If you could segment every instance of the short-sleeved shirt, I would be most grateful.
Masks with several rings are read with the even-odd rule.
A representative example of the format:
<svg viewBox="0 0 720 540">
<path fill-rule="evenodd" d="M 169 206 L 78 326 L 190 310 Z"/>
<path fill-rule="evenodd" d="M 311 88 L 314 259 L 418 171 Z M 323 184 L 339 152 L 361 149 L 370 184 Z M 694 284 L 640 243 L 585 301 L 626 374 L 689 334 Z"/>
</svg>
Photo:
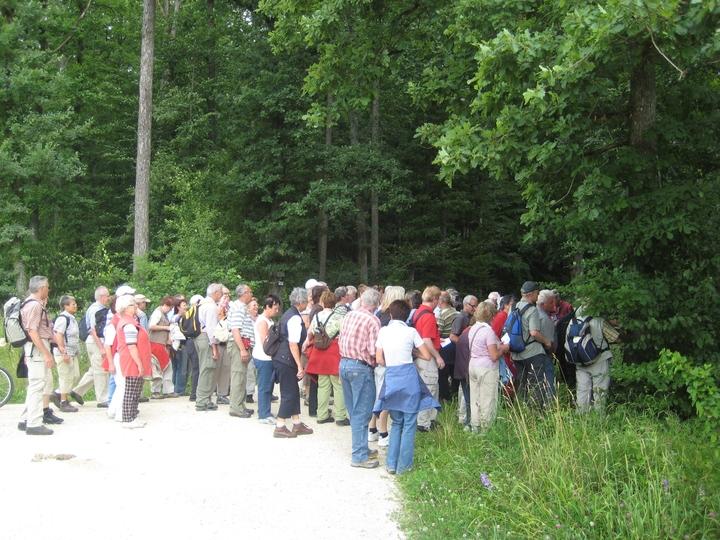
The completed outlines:
<svg viewBox="0 0 720 540">
<path fill-rule="evenodd" d="M 435 315 L 431 309 L 428 306 L 422 305 L 414 313 L 412 321 L 420 336 L 424 339 L 426 338 L 431 340 L 435 350 L 440 350 L 440 336 Z"/>
<path fill-rule="evenodd" d="M 375 366 L 375 346 L 380 328 L 380 322 L 378 318 L 369 311 L 365 309 L 358 309 L 350 312 L 344 317 L 341 328 L 339 344 L 341 357 L 355 359 L 363 361 L 371 366 Z"/>
<path fill-rule="evenodd" d="M 540 320 L 537 307 L 532 304 L 524 313 L 522 317 L 522 325 L 523 337 L 530 342 L 525 345 L 525 350 L 519 353 L 512 353 L 512 359 L 522 361 L 541 354 L 545 352 L 541 343 L 534 340 L 530 335 L 530 331 L 541 331 Z M 519 311 L 529 304 L 523 300 L 519 302 L 516 307 Z"/>
<path fill-rule="evenodd" d="M 470 322 L 471 315 L 464 311 L 460 311 L 453 321 L 450 333 L 459 337 L 465 329 L 469 326 Z"/>
<path fill-rule="evenodd" d="M 247 309 L 247 305 L 239 300 L 236 301 L 230 302 L 227 320 L 228 322 L 228 328 L 231 330 L 236 329 L 240 330 L 240 335 L 250 340 L 254 346 L 255 340 L 254 323 Z"/>
<path fill-rule="evenodd" d="M 95 328 L 96 322 L 96 314 L 100 309 L 104 309 L 106 306 L 101 303 L 97 301 L 90 305 L 86 312 L 85 317 L 86 328 L 88 329 L 88 336 L 85 343 L 93 342 L 93 337 L 89 330 Z"/>
<path fill-rule="evenodd" d="M 492 345 L 499 346 L 501 342 L 489 324 L 485 323 L 480 323 L 475 325 L 470 331 L 468 336 L 470 347 L 470 365 L 486 368 L 492 368 L 499 369 L 499 363 L 493 360 L 489 353 L 489 347 Z"/>
<path fill-rule="evenodd" d="M 77 356 L 79 352 L 79 327 L 77 321 L 74 316 L 66 311 L 64 311 L 54 320 L 53 331 L 54 333 L 64 335 L 66 353 L 70 356 Z M 59 349 L 57 351 L 59 355 Z"/>
<path fill-rule="evenodd" d="M 325 331 L 330 338 L 333 338 L 339 335 L 344 313 L 334 309 L 326 309 L 314 315 L 310 322 L 310 333 L 317 333 L 317 323 L 318 321 L 325 326 Z"/>
<path fill-rule="evenodd" d="M 538 311 L 540 322 L 540 330 L 544 337 L 551 342 L 554 343 L 557 341 L 555 333 L 555 324 L 547 313 L 541 309 L 538 309 Z"/>
<path fill-rule="evenodd" d="M 409 326 L 403 321 L 395 320 L 391 320 L 388 325 L 380 329 L 376 343 L 376 348 L 382 349 L 386 367 L 413 363 L 413 358 L 412 354 L 413 348 L 417 348 L 424 344 L 422 339 L 415 328 Z"/>
<path fill-rule="evenodd" d="M 439 315 L 437 318 L 437 323 L 439 332 L 441 338 L 448 338 L 452 330 L 453 323 L 458 316 L 458 311 L 452 307 L 448 307 L 441 310 Z"/>
<path fill-rule="evenodd" d="M 138 340 L 138 331 L 137 327 L 131 324 L 127 324 L 123 327 L 123 331 L 125 338 L 126 345 L 137 344 Z"/>
<path fill-rule="evenodd" d="M 25 300 L 25 304 L 22 308 L 20 314 L 23 328 L 27 331 L 32 330 L 37 331 L 40 338 L 49 340 L 53 340 L 53 330 L 48 318 L 47 312 L 43 303 L 33 298 L 29 298 Z"/>
<path fill-rule="evenodd" d="M 216 344 L 217 342 L 214 337 L 215 328 L 218 324 L 217 305 L 211 297 L 207 297 L 202 300 L 198 309 L 198 316 L 201 326 L 202 331 L 206 334 L 211 344 Z"/>
</svg>

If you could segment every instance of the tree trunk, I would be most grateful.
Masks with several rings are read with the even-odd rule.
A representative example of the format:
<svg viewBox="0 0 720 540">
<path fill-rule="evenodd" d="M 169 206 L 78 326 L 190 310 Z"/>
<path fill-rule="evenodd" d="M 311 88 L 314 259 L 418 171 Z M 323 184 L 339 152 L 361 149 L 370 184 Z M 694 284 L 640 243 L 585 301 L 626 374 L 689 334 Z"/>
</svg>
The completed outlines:
<svg viewBox="0 0 720 540">
<path fill-rule="evenodd" d="M 140 68 L 139 96 L 138 132 L 135 195 L 135 216 L 133 272 L 137 272 L 139 259 L 147 255 L 149 248 L 149 206 L 151 150 L 152 104 L 152 95 L 154 52 L 154 34 L 155 0 L 144 0 Z"/>
<path fill-rule="evenodd" d="M 656 147 L 656 136 L 652 131 L 656 117 L 656 98 L 655 53 L 652 42 L 648 40 L 644 45 L 640 60 L 633 70 L 630 82 L 630 145 L 641 151 L 648 153 L 655 153 Z"/>
<path fill-rule="evenodd" d="M 16 291 L 19 295 L 23 296 L 27 292 L 28 286 L 28 282 L 25 265 L 22 260 L 17 260 L 14 265 L 14 268 L 16 276 Z"/>
<path fill-rule="evenodd" d="M 208 72 L 209 90 L 206 102 L 209 119 L 209 137 L 211 141 L 216 142 L 218 137 L 217 106 L 214 94 L 214 87 L 216 75 L 216 64 L 215 60 L 216 48 L 214 10 L 214 0 L 207 0 L 209 35 L 210 41 L 207 51 L 207 66 Z"/>
<path fill-rule="evenodd" d="M 360 281 L 364 283 L 368 283 L 368 265 L 367 242 L 367 225 L 365 216 L 366 206 L 363 200 L 362 195 L 358 195 L 357 202 L 356 227 L 357 233 L 358 264 Z M 353 110 L 349 115 L 350 133 L 350 139 L 351 145 L 355 145 L 359 144 L 358 123 L 356 114 Z"/>
<path fill-rule="evenodd" d="M 375 283 L 378 279 L 379 261 L 379 201 L 377 187 L 373 186 L 371 190 L 371 206 L 370 210 L 371 216 L 371 249 L 370 276 Z M 372 144 L 375 148 L 379 148 L 380 144 L 380 102 L 379 81 L 374 83 L 371 122 L 371 140 Z"/>
<path fill-rule="evenodd" d="M 328 219 L 325 207 L 321 205 L 319 215 L 320 223 L 319 227 L 318 246 L 319 270 L 318 268 L 319 280 L 324 281 L 326 276 L 327 258 L 328 228 Z M 332 96 L 328 91 L 327 98 L 327 110 L 325 130 L 325 145 L 328 151 L 332 144 L 332 119 L 330 113 L 330 109 L 332 105 Z"/>
</svg>

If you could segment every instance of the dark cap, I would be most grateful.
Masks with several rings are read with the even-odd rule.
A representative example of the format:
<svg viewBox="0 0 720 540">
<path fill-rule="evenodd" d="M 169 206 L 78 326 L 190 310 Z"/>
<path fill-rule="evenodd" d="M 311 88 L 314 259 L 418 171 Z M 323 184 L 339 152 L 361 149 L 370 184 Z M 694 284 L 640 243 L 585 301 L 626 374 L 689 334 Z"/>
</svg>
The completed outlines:
<svg viewBox="0 0 720 540">
<path fill-rule="evenodd" d="M 521 288 L 521 292 L 522 294 L 526 294 L 539 290 L 539 286 L 536 282 L 532 281 L 528 281 L 524 282 Z"/>
</svg>

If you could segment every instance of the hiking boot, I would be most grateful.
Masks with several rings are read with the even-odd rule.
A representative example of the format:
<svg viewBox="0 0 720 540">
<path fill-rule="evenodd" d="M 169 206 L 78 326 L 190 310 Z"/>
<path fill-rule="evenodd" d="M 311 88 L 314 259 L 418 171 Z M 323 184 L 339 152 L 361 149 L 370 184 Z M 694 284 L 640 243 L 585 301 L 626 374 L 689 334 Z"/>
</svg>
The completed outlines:
<svg viewBox="0 0 720 540">
<path fill-rule="evenodd" d="M 18 422 L 17 426 L 18 430 L 22 431 L 26 431 L 26 421 L 20 421 L 22 422 Z"/>
<path fill-rule="evenodd" d="M 273 433 L 273 438 L 296 438 L 298 434 L 294 431 L 290 431 L 285 425 L 281 427 L 276 427 Z"/>
<path fill-rule="evenodd" d="M 78 409 L 70 404 L 69 401 L 65 400 L 60 403 L 60 404 L 59 408 L 60 412 L 70 413 L 79 411 L 78 410 Z"/>
<path fill-rule="evenodd" d="M 252 417 L 252 412 L 251 414 L 248 410 L 238 413 L 239 412 L 230 411 L 229 414 L 231 417 L 244 418 L 248 418 Z"/>
<path fill-rule="evenodd" d="M 61 406 L 61 395 L 57 392 L 52 392 L 49 396 L 50 401 L 59 409 Z"/>
<path fill-rule="evenodd" d="M 254 403 L 254 400 L 253 395 L 247 395 L 245 401 L 247 403 Z"/>
<path fill-rule="evenodd" d="M 292 432 L 298 435 L 306 435 L 313 434 L 313 430 L 303 423 L 297 423 L 299 424 L 294 424 L 293 427 Z"/>
<path fill-rule="evenodd" d="M 80 405 L 84 405 L 84 401 L 83 397 L 76 392 L 75 391 L 71 391 L 70 393 L 70 397 Z"/>
<path fill-rule="evenodd" d="M 109 407 L 109 403 L 107 402 L 98 402 L 96 405 L 97 408 L 107 408 Z"/>
<path fill-rule="evenodd" d="M 52 435 L 54 431 L 50 429 L 43 425 L 39 426 L 26 428 L 25 432 L 28 435 Z"/>
<path fill-rule="evenodd" d="M 339 426 L 350 426 L 350 422 L 348 418 L 345 418 L 341 420 L 337 420 L 335 423 Z"/>
<path fill-rule="evenodd" d="M 369 469 L 373 469 L 379 467 L 379 461 L 376 459 L 368 459 L 362 462 L 351 462 L 352 467 Z"/>
<path fill-rule="evenodd" d="M 61 424 L 64 420 L 61 418 L 56 416 L 51 408 L 49 407 L 43 410 L 43 424 Z"/>
<path fill-rule="evenodd" d="M 368 459 L 373 459 L 378 457 L 378 450 L 374 449 L 368 449 Z"/>
<path fill-rule="evenodd" d="M 160 400 L 160 399 L 164 399 L 165 397 L 164 395 L 158 392 L 155 392 L 151 394 L 151 399 Z"/>
<path fill-rule="evenodd" d="M 145 396 L 140 396 L 138 400 L 139 403 L 144 403 L 149 402 L 149 398 Z M 101 404 L 98 404 L 98 408 L 100 405 Z"/>
<path fill-rule="evenodd" d="M 331 423 L 335 421 L 335 419 L 331 416 L 329 416 L 324 419 L 316 421 L 319 424 Z"/>
<path fill-rule="evenodd" d="M 171 392 L 173 393 L 164 394 L 163 397 L 166 398 L 177 398 L 181 396 L 179 393 Z"/>
<path fill-rule="evenodd" d="M 228 398 L 223 396 L 218 396 L 216 401 L 218 405 L 228 405 L 230 402 Z"/>
</svg>

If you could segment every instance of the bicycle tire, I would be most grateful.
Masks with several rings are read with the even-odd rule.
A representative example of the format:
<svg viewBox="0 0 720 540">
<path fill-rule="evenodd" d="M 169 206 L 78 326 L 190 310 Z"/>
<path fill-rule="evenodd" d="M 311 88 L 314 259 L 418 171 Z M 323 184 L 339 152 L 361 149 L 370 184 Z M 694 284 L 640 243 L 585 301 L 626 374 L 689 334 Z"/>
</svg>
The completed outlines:
<svg viewBox="0 0 720 540">
<path fill-rule="evenodd" d="M 14 380 L 11 374 L 5 369 L 0 367 L 0 408 L 4 405 L 10 400 L 13 395 L 14 391 Z"/>
</svg>

